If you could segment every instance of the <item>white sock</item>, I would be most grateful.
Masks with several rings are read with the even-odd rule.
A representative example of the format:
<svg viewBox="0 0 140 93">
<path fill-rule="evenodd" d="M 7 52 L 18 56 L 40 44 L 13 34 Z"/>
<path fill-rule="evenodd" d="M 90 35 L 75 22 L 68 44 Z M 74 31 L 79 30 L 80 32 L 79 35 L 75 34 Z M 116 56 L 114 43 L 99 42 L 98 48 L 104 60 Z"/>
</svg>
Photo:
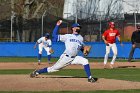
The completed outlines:
<svg viewBox="0 0 140 93">
<path fill-rule="evenodd" d="M 93 76 L 89 76 L 89 79 L 93 78 L 91 77 Z"/>
</svg>

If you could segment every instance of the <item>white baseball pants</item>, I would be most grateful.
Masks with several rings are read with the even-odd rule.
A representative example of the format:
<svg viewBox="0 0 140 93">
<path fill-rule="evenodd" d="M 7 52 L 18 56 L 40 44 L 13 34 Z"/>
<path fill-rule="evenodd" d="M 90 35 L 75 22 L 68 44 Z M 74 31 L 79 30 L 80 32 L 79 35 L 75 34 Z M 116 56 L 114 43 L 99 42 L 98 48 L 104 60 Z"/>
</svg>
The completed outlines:
<svg viewBox="0 0 140 93">
<path fill-rule="evenodd" d="M 48 55 L 52 54 L 49 52 L 50 48 L 43 45 L 44 44 L 39 44 L 39 54 L 42 54 L 43 48 L 44 48 L 47 53 L 47 55 Z"/>
<path fill-rule="evenodd" d="M 108 56 L 110 52 L 110 47 L 112 49 L 113 53 L 114 54 L 112 59 L 111 64 L 114 64 L 117 54 L 117 50 L 116 43 L 112 43 L 114 44 L 109 44 L 109 46 L 106 46 L 106 53 L 104 59 L 104 65 L 106 65 L 107 64 Z"/>
<path fill-rule="evenodd" d="M 58 71 L 63 68 L 71 64 L 76 64 L 85 65 L 89 64 L 87 59 L 82 57 L 83 56 L 77 56 L 74 58 L 72 58 L 65 55 L 67 54 L 63 54 L 59 57 L 61 58 L 51 67 L 48 67 L 48 72 L 54 72 Z"/>
</svg>

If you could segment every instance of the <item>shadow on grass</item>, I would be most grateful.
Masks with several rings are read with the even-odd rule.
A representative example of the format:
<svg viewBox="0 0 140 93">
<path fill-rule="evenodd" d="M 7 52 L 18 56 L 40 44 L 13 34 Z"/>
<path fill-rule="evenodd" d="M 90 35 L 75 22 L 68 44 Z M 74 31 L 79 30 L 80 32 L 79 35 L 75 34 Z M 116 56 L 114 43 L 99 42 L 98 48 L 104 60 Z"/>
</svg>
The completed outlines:
<svg viewBox="0 0 140 93">
<path fill-rule="evenodd" d="M 36 77 L 34 78 L 86 78 L 88 77 L 76 76 L 38 76 Z M 94 79 L 98 80 L 98 78 L 94 77 Z"/>
<path fill-rule="evenodd" d="M 86 77 L 74 76 L 38 76 L 36 77 L 34 78 L 88 78 Z"/>
<path fill-rule="evenodd" d="M 119 67 L 115 67 L 118 68 L 135 68 L 137 66 L 117 66 Z"/>
</svg>

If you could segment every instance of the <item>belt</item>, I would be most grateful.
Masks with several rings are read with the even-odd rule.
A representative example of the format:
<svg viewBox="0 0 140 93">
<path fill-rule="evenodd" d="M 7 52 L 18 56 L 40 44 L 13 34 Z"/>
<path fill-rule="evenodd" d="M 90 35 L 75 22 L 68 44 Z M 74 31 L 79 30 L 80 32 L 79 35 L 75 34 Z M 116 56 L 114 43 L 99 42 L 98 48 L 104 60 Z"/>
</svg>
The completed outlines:
<svg viewBox="0 0 140 93">
<path fill-rule="evenodd" d="M 66 56 L 71 58 L 75 58 L 75 56 L 66 55 Z"/>
<path fill-rule="evenodd" d="M 75 58 L 75 56 L 71 56 L 66 54 L 66 56 L 71 58 Z"/>
</svg>

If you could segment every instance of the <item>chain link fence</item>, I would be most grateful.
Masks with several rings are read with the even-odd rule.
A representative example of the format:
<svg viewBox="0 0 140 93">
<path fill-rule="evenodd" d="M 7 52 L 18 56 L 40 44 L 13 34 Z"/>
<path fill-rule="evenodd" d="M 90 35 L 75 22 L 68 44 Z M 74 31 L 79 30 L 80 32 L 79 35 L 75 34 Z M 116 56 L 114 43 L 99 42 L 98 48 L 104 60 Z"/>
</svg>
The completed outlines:
<svg viewBox="0 0 140 93">
<path fill-rule="evenodd" d="M 52 34 L 53 28 L 54 28 L 56 23 L 59 19 L 63 19 L 63 23 L 60 27 L 60 29 L 59 33 L 62 34 L 71 33 L 71 25 L 77 20 L 78 23 L 82 26 L 81 33 L 81 34 L 86 42 L 102 42 L 102 34 L 108 27 L 108 22 L 110 21 L 114 21 L 116 27 L 120 32 L 123 39 L 123 41 L 130 41 L 130 38 L 133 31 L 136 30 L 136 24 L 140 24 L 140 14 L 136 13 L 130 14 L 120 14 L 100 15 L 96 14 L 96 12 L 92 14 L 91 13 L 89 17 L 88 16 L 84 18 L 81 16 L 85 15 L 89 15 L 89 14 L 84 11 L 84 13 L 82 10 L 78 10 L 77 19 L 76 18 L 75 14 L 69 18 L 65 19 L 64 20 L 62 16 L 63 6 L 64 0 L 59 0 L 62 2 L 58 2 L 57 0 L 0 0 L 0 10 L 1 14 L 0 19 L 0 42 L 35 42 L 35 41 L 46 33 L 48 33 Z M 34 14 L 38 15 L 32 19 L 32 15 L 36 15 Z M 35 12 L 40 9 L 40 12 Z M 68 20 L 72 18 L 74 19 L 72 20 Z"/>
<path fill-rule="evenodd" d="M 58 17 L 55 16 L 48 13 L 43 19 L 43 23 L 42 20 L 42 18 L 37 18 L 26 20 L 28 19 L 23 19 L 23 17 L 22 16 L 18 16 L 14 17 L 14 19 L 12 23 L 12 33 L 11 30 L 11 20 L 1 20 L 0 23 L 0 41 L 9 42 L 11 41 L 11 33 L 12 35 L 12 42 L 34 42 L 43 35 L 48 32 L 48 33 L 52 34 L 52 32 L 54 28 L 57 21 L 57 20 L 61 19 L 63 20 L 63 24 L 60 26 L 60 30 L 59 33 L 62 34 L 71 33 L 71 25 L 76 21 L 74 20 L 68 20 Z M 94 21 L 83 19 L 85 20 L 78 20 L 78 23 L 82 26 L 81 33 L 84 38 L 85 41 L 90 42 L 97 42 L 102 41 L 102 40 L 101 36 L 104 31 L 108 28 L 108 22 L 110 21 L 114 21 L 115 23 L 116 28 L 120 31 L 121 35 L 121 36 L 123 39 L 123 41 L 130 41 L 131 32 L 135 30 L 135 22 L 134 18 L 130 18 L 133 20 L 128 20 L 126 16 L 126 20 L 124 19 L 117 19 L 96 21 L 95 19 Z M 139 20 L 140 18 L 138 14 L 137 19 L 137 25 L 140 21 Z M 134 15 L 132 14 L 133 15 L 128 15 L 131 17 Z"/>
</svg>

